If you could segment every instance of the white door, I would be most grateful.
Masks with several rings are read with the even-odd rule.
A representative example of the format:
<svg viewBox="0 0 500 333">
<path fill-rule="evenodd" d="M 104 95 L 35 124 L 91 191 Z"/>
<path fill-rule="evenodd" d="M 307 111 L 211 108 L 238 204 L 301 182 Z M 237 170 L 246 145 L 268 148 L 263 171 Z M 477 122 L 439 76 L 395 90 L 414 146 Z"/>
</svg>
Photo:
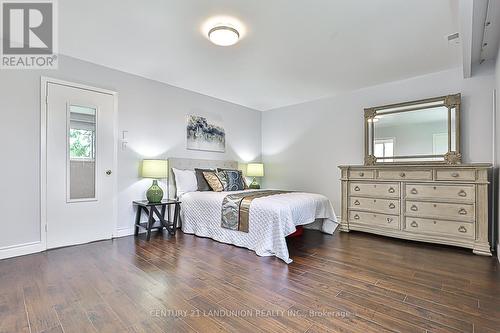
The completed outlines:
<svg viewBox="0 0 500 333">
<path fill-rule="evenodd" d="M 84 243 L 111 238 L 115 224 L 113 210 L 115 169 L 113 169 L 115 152 L 114 135 L 114 95 L 60 84 L 47 82 L 46 158 L 46 198 L 47 248 L 53 248 Z"/>
</svg>

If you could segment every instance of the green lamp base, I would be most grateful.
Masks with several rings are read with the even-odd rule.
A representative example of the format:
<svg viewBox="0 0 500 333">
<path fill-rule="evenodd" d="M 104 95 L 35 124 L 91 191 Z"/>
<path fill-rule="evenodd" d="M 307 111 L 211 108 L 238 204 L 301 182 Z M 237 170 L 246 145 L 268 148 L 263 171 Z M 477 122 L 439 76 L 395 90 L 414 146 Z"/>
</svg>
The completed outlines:
<svg viewBox="0 0 500 333">
<path fill-rule="evenodd" d="M 147 200 L 151 203 L 160 203 L 163 198 L 164 193 L 160 186 L 159 187 L 158 182 L 157 180 L 153 180 L 152 186 L 147 190 L 146 194 Z"/>
<path fill-rule="evenodd" d="M 259 189 L 261 188 L 259 182 L 258 184 L 255 178 L 254 178 L 252 182 L 249 186 L 249 189 Z"/>
</svg>

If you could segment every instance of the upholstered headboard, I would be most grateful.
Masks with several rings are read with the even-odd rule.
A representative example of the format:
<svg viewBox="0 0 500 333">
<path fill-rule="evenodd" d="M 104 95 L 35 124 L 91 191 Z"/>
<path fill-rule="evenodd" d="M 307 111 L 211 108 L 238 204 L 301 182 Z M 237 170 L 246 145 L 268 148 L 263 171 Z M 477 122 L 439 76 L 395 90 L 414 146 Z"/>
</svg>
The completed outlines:
<svg viewBox="0 0 500 333">
<path fill-rule="evenodd" d="M 186 170 L 193 170 L 196 168 L 219 168 L 238 169 L 238 161 L 210 160 L 197 159 L 177 158 L 169 158 L 168 161 L 169 172 L 168 181 L 168 190 L 169 198 L 171 199 L 175 198 L 176 194 L 176 189 L 174 176 L 171 168 Z"/>
</svg>

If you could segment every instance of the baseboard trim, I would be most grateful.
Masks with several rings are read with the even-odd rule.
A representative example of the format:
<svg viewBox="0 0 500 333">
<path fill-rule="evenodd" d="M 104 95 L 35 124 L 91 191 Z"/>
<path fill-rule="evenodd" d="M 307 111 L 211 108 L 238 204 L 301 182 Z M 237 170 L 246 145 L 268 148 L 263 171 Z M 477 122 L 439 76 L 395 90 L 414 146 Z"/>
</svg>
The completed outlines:
<svg viewBox="0 0 500 333">
<path fill-rule="evenodd" d="M 497 259 L 500 263 L 500 243 L 497 244 L 497 249 L 496 253 L 497 257 Z"/>
<path fill-rule="evenodd" d="M 15 245 L 0 248 L 0 260 L 14 257 L 26 255 L 41 252 L 45 250 L 41 242 L 37 241 L 38 242 L 33 242 Z"/>
<path fill-rule="evenodd" d="M 123 228 L 120 228 L 116 229 L 116 231 L 113 236 L 113 238 L 118 238 L 127 236 L 134 235 L 135 227 L 127 227 Z"/>
</svg>

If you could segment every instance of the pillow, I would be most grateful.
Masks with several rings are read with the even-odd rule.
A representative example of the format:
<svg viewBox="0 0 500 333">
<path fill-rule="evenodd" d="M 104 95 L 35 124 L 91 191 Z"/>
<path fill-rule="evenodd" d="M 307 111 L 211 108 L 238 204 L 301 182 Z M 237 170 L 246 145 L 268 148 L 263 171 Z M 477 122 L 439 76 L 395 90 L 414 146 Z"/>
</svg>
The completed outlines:
<svg viewBox="0 0 500 333">
<path fill-rule="evenodd" d="M 241 170 L 225 169 L 221 169 L 217 168 L 218 175 L 224 187 L 225 191 L 237 191 L 245 189 L 245 183 L 242 171 Z"/>
<path fill-rule="evenodd" d="M 218 192 L 222 192 L 224 189 L 224 187 L 216 172 L 214 171 L 205 171 L 203 172 L 202 172 L 204 177 L 209 185 L 213 191 Z"/>
<path fill-rule="evenodd" d="M 197 182 L 194 170 L 183 170 L 172 168 L 173 174 L 174 174 L 177 193 L 176 192 L 177 197 L 185 193 L 197 191 L 198 185 L 197 187 Z"/>
<path fill-rule="evenodd" d="M 201 169 L 195 168 L 195 172 L 197 181 L 197 190 L 200 191 L 212 191 L 212 189 L 205 178 L 203 174 L 203 172 L 212 172 L 215 170 L 211 169 Z"/>
</svg>

